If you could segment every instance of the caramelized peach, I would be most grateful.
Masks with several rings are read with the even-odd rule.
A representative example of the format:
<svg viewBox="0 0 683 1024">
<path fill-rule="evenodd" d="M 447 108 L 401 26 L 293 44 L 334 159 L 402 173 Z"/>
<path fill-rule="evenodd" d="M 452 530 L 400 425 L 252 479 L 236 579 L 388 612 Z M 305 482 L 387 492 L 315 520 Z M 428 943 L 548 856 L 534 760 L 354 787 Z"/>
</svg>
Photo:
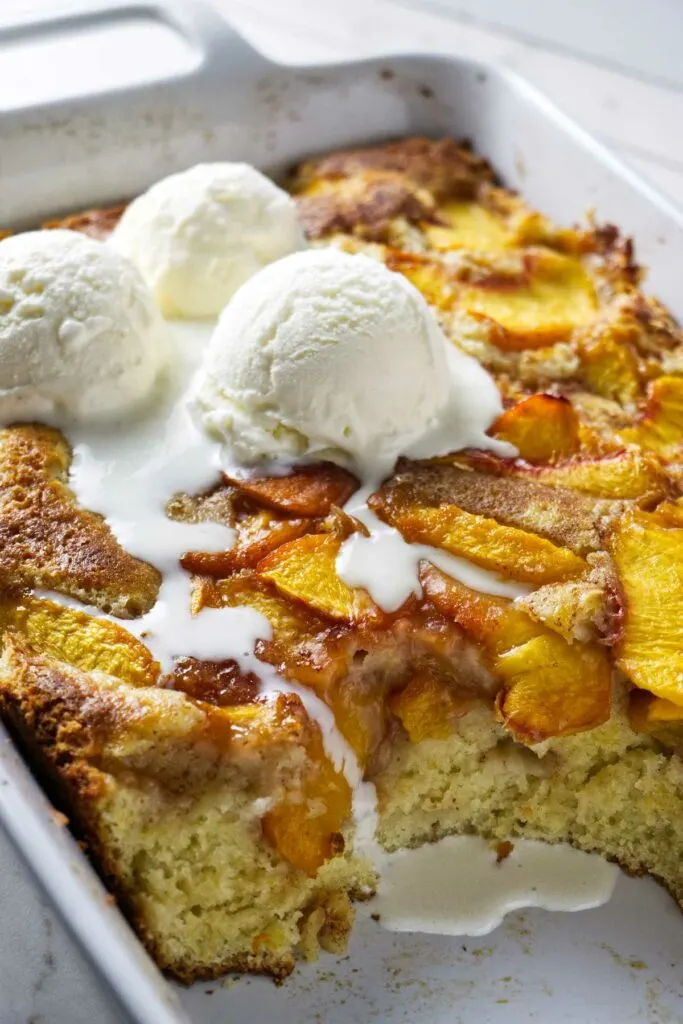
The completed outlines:
<svg viewBox="0 0 683 1024">
<path fill-rule="evenodd" d="M 631 405 L 637 401 L 640 396 L 642 389 L 637 355 L 632 345 L 637 333 L 637 327 L 632 324 L 622 324 L 618 322 L 601 325 L 596 330 L 588 332 L 580 339 L 579 350 L 582 377 L 589 389 L 596 394 L 618 402 L 622 405 Z"/>
<path fill-rule="evenodd" d="M 567 399 L 545 394 L 537 394 L 521 400 L 501 415 L 492 426 L 491 433 L 497 438 L 507 441 L 516 447 L 521 458 L 531 462 L 551 462 L 574 454 L 580 447 L 580 424 L 578 415 Z"/>
<path fill-rule="evenodd" d="M 683 747 L 683 707 L 664 698 L 655 696 L 649 692 L 637 689 L 630 692 L 628 710 L 629 724 L 635 732 L 647 734 L 669 748 L 680 751 Z"/>
<path fill-rule="evenodd" d="M 638 687 L 683 707 L 683 646 L 681 642 L 681 623 L 683 619 L 683 527 L 672 525 L 666 513 L 633 512 L 615 524 L 611 540 L 612 551 L 625 598 L 625 615 L 623 635 L 615 650 L 618 665 Z"/>
<path fill-rule="evenodd" d="M 487 453 L 474 453 L 461 459 L 478 469 L 500 476 L 531 480 L 550 486 L 574 491 L 591 497 L 615 500 L 630 500 L 646 507 L 656 502 L 670 492 L 671 484 L 658 457 L 650 453 L 641 451 L 632 444 L 615 452 L 601 456 L 579 456 L 552 466 L 532 466 L 511 460 L 498 458 Z"/>
<path fill-rule="evenodd" d="M 258 503 L 292 515 L 308 518 L 326 516 L 333 505 L 343 506 L 358 487 L 358 482 L 354 476 L 342 468 L 331 463 L 321 464 L 300 466 L 286 476 L 238 479 L 225 475 L 226 480 L 244 494 Z"/>
<path fill-rule="evenodd" d="M 237 519 L 235 523 L 236 541 L 233 547 L 223 552 L 206 552 L 194 551 L 184 554 L 180 561 L 183 568 L 192 573 L 220 578 L 228 576 L 241 569 L 255 566 L 263 558 L 282 544 L 301 536 L 311 529 L 311 521 L 299 518 L 283 519 L 268 510 L 261 510 Z"/>
<path fill-rule="evenodd" d="M 637 426 L 622 430 L 620 436 L 624 441 L 634 443 L 665 456 L 671 456 L 683 446 L 683 377 L 661 376 L 649 385 L 647 402 Z"/>
<path fill-rule="evenodd" d="M 305 767 L 301 785 L 288 791 L 283 800 L 266 813 L 262 821 L 263 834 L 284 858 L 311 877 L 327 860 L 344 849 L 344 842 L 340 830 L 351 814 L 351 790 L 344 776 L 336 770 L 323 750 L 318 731 L 306 746 L 309 764 Z"/>
<path fill-rule="evenodd" d="M 454 720 L 468 712 L 473 704 L 473 698 L 469 696 L 458 696 L 448 684 L 448 681 L 426 673 L 415 674 L 404 689 L 391 695 L 388 701 L 389 708 L 400 721 L 412 743 L 418 743 L 426 739 L 443 739 L 451 734 Z"/>
<path fill-rule="evenodd" d="M 286 596 L 301 602 L 316 611 L 336 621 L 370 623 L 380 621 L 383 615 L 365 591 L 348 587 L 338 576 L 336 570 L 336 560 L 342 542 L 332 534 L 323 535 L 308 535 L 283 545 L 260 562 L 256 568 L 260 577 L 273 583 L 278 590 Z"/>
<path fill-rule="evenodd" d="M 457 307 L 492 321 L 504 330 L 492 338 L 494 344 L 509 351 L 543 347 L 555 342 L 567 339 L 575 328 L 587 324 L 596 316 L 597 302 L 592 283 L 579 260 L 540 247 L 526 252 L 524 259 L 526 273 L 524 282 L 512 287 L 505 283 L 500 288 L 493 284 L 482 286 L 466 285 L 458 291 L 456 302 Z"/>
<path fill-rule="evenodd" d="M 463 557 L 483 568 L 522 582 L 538 585 L 578 575 L 585 569 L 585 561 L 566 548 L 559 547 L 547 539 L 514 527 L 500 524 L 494 519 L 470 513 L 452 504 L 444 504 L 438 507 L 408 506 L 402 509 L 396 504 L 384 507 L 380 500 L 372 500 L 373 508 L 411 542 L 420 542 L 444 549 L 457 556 Z"/>
<path fill-rule="evenodd" d="M 30 646 L 38 654 L 45 654 L 65 662 L 85 671 L 101 671 L 135 685 L 152 685 L 159 676 L 160 667 L 144 644 L 119 624 L 100 618 L 95 618 L 80 610 L 72 609 L 49 600 L 27 595 L 14 598 L 8 595 L 0 598 L 0 634 L 10 627 L 23 635 Z"/>
<path fill-rule="evenodd" d="M 496 710 L 501 721 L 519 742 L 530 743 L 595 727 L 609 718 L 611 702 L 611 670 L 605 650 L 577 643 L 569 644 L 563 637 L 531 619 L 525 612 L 509 601 L 473 591 L 431 566 L 423 565 L 421 575 L 425 596 L 446 615 L 450 615 L 472 639 L 481 644 L 487 654 L 490 666 L 500 685 L 496 698 Z"/>
</svg>

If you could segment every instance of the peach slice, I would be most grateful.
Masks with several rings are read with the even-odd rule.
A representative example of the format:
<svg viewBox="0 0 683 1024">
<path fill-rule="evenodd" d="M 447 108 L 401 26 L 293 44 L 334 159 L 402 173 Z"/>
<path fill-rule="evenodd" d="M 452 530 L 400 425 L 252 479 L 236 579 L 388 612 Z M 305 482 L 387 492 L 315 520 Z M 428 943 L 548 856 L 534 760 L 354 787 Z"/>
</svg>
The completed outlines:
<svg viewBox="0 0 683 1024">
<path fill-rule="evenodd" d="M 653 503 L 665 496 L 671 487 L 659 459 L 633 448 L 629 448 L 616 453 L 597 458 L 578 459 L 544 470 L 535 478 L 546 484 L 570 488 L 597 498 L 634 501 L 644 505 Z"/>
<path fill-rule="evenodd" d="M 333 620 L 344 622 L 372 624 L 382 620 L 382 614 L 365 591 L 348 587 L 338 576 L 336 570 L 336 560 L 342 541 L 334 534 L 310 534 L 283 545 L 260 562 L 257 567 L 258 575 L 263 579 L 272 582 L 281 593 L 300 602 Z"/>
<path fill-rule="evenodd" d="M 546 632 L 498 655 L 495 667 L 505 684 L 496 697 L 496 709 L 499 718 L 518 741 L 531 744 L 553 737 L 570 735 L 583 730 L 593 728 L 609 719 L 611 695 L 611 668 L 604 651 L 599 648 L 575 644 L 571 646 L 558 634 Z"/>
<path fill-rule="evenodd" d="M 20 633 L 36 653 L 50 656 L 84 671 L 100 671 L 136 686 L 150 686 L 158 679 L 160 667 L 144 644 L 117 623 L 93 617 L 82 611 L 69 608 L 49 600 L 27 595 L 15 598 L 8 595 L 0 598 L 0 634 L 11 628 Z"/>
<path fill-rule="evenodd" d="M 623 441 L 635 443 L 669 458 L 683 446 L 683 377 L 663 376 L 653 381 L 648 388 L 648 398 L 639 422 L 635 427 L 624 429 L 619 433 Z"/>
<path fill-rule="evenodd" d="M 417 673 L 404 689 L 391 695 L 388 701 L 389 708 L 401 722 L 411 743 L 417 743 L 427 739 L 445 739 L 452 733 L 454 721 L 468 712 L 473 705 L 474 699 L 470 696 L 459 696 L 454 693 L 447 681 L 426 673 Z"/>
<path fill-rule="evenodd" d="M 526 466 L 527 472 L 515 473 L 516 467 L 526 464 L 499 459 L 482 452 L 468 452 L 447 456 L 421 463 L 402 463 L 397 474 L 383 485 L 378 493 L 370 497 L 370 504 L 380 517 L 389 522 L 409 511 L 426 507 L 430 509 L 456 507 L 461 510 L 548 540 L 579 555 L 602 548 L 599 527 L 608 510 L 604 507 L 598 508 L 592 499 L 568 489 L 549 486 L 536 481 L 534 474 L 536 467 Z M 468 467 L 481 467 L 485 472 L 475 471 Z M 510 479 L 496 479 L 504 475 Z"/>
<path fill-rule="evenodd" d="M 324 751 L 319 728 L 308 716 L 298 696 L 291 694 L 279 694 L 272 700 L 262 700 L 226 707 L 216 707 L 208 703 L 198 702 L 207 715 L 206 737 L 216 743 L 258 752 L 265 758 L 283 745 L 299 746 L 305 754 L 299 777 L 288 780 L 280 799 L 261 819 L 263 834 L 279 853 L 293 865 L 311 876 L 334 854 L 342 851 L 344 846 L 341 830 L 351 814 L 351 790 L 343 774 L 336 769 Z"/>
<path fill-rule="evenodd" d="M 663 526 L 683 526 L 683 502 L 681 498 L 678 498 L 674 501 L 665 501 L 658 505 L 656 509 L 656 514 L 658 522 Z"/>
<path fill-rule="evenodd" d="M 344 841 L 340 831 L 351 815 L 351 789 L 343 775 L 336 770 L 323 750 L 318 730 L 307 744 L 307 754 L 311 763 L 305 771 L 300 786 L 289 790 L 282 801 L 266 813 L 262 821 L 263 832 L 268 841 L 293 865 L 312 877 L 327 860 L 344 849 Z"/>
<path fill-rule="evenodd" d="M 615 650 L 618 665 L 639 688 L 683 706 L 683 645 L 681 641 L 681 624 L 683 620 L 683 527 L 670 525 L 671 521 L 665 514 L 636 511 L 616 522 L 611 539 L 611 547 L 625 599 L 625 614 L 623 635 Z"/>
<path fill-rule="evenodd" d="M 335 623 L 302 604 L 288 599 L 250 571 L 243 572 L 219 581 L 206 579 L 197 581 L 195 590 L 196 608 L 246 605 L 254 608 L 267 617 L 273 628 L 272 640 L 259 643 L 259 655 L 275 667 L 285 677 L 311 688 L 333 710 L 337 726 L 356 754 L 361 766 L 365 766 L 383 738 L 386 728 L 386 716 L 383 691 L 373 680 L 356 680 L 351 676 L 354 653 L 371 649 L 378 643 L 391 644 L 391 635 L 384 636 L 373 629 L 368 632 L 345 623 Z M 226 685 L 234 690 L 235 682 L 226 677 Z"/>
<path fill-rule="evenodd" d="M 683 707 L 664 698 L 655 696 L 649 692 L 636 689 L 629 694 L 628 716 L 630 726 L 636 732 L 649 735 L 667 747 L 679 750 L 683 747 Z"/>
<path fill-rule="evenodd" d="M 387 713 L 383 686 L 379 682 L 366 681 L 361 687 L 355 680 L 346 680 L 326 692 L 322 697 L 334 713 L 336 725 L 354 752 L 362 770 L 366 769 L 385 736 L 387 727 Z"/>
<path fill-rule="evenodd" d="M 270 510 L 260 510 L 235 521 L 236 542 L 233 547 L 223 552 L 206 552 L 194 551 L 186 553 L 180 560 L 182 567 L 188 571 L 200 575 L 206 575 L 218 578 L 226 577 L 241 569 L 254 566 L 269 553 L 284 543 L 302 536 L 311 529 L 311 521 L 303 519 L 281 519 Z"/>
<path fill-rule="evenodd" d="M 259 644 L 259 655 L 274 666 L 281 674 L 294 681 L 311 687 L 333 710 L 337 726 L 356 754 L 362 767 L 366 764 L 384 735 L 386 720 L 382 694 L 365 680 L 360 686 L 349 677 L 355 650 L 371 648 L 378 638 L 373 634 L 368 635 L 346 624 L 335 624 L 312 610 L 279 594 L 273 587 L 249 572 L 243 572 L 228 579 L 218 581 L 204 580 L 198 582 L 198 606 L 219 607 L 249 605 L 269 618 L 273 631 L 272 640 Z"/>
<path fill-rule="evenodd" d="M 575 643 L 570 645 L 563 637 L 531 619 L 524 611 L 505 599 L 479 593 L 450 578 L 431 565 L 422 564 L 421 579 L 425 595 L 442 613 L 457 623 L 472 640 L 485 650 L 491 669 L 501 685 L 495 698 L 498 718 L 519 742 L 533 744 L 555 736 L 567 735 L 595 727 L 608 719 L 611 705 L 611 669 L 605 650 Z"/>
<path fill-rule="evenodd" d="M 300 466 L 287 476 L 240 479 L 236 479 L 224 474 L 226 481 L 257 503 L 294 516 L 309 518 L 327 516 L 333 506 L 343 506 L 359 486 L 357 479 L 344 469 L 331 463 Z"/>
<path fill-rule="evenodd" d="M 566 340 L 576 328 L 588 324 L 596 317 L 597 299 L 590 279 L 579 260 L 540 247 L 526 252 L 524 259 L 526 273 L 524 283 L 496 285 L 495 280 L 489 285 L 465 285 L 459 288 L 456 300 L 457 308 L 492 321 L 504 329 L 503 335 L 494 335 L 493 342 L 499 347 L 512 351 L 543 347 L 558 341 Z"/>
<path fill-rule="evenodd" d="M 647 506 L 660 500 L 671 492 L 671 484 L 658 457 L 632 445 L 609 454 L 601 456 L 576 457 L 552 466 L 532 466 L 513 460 L 501 459 L 486 453 L 473 453 L 465 457 L 459 457 L 462 462 L 498 476 L 521 479 L 532 480 L 540 484 L 565 489 L 596 498 L 633 501 L 640 505 Z"/>
<path fill-rule="evenodd" d="M 507 441 L 516 447 L 521 458 L 531 462 L 551 462 L 573 455 L 580 447 L 580 423 L 578 415 L 567 399 L 545 394 L 537 394 L 521 400 L 501 415 L 492 426 L 491 433 L 497 438 Z"/>
<path fill-rule="evenodd" d="M 637 355 L 631 344 L 637 334 L 638 328 L 630 323 L 609 322 L 590 332 L 580 339 L 578 347 L 581 364 L 581 374 L 585 383 L 590 390 L 604 398 L 616 401 L 622 405 L 631 405 L 639 399 L 642 389 Z"/>
<path fill-rule="evenodd" d="M 505 249 L 510 243 L 511 237 L 502 218 L 494 214 L 479 202 L 445 202 L 440 209 L 440 213 L 448 226 L 426 224 L 423 229 L 429 246 L 439 251 L 447 251 L 461 249 L 479 252 L 498 252 Z"/>
<path fill-rule="evenodd" d="M 385 262 L 388 269 L 403 274 L 422 294 L 428 303 L 436 309 L 447 310 L 452 306 L 458 285 L 456 277 L 447 266 L 426 255 L 398 250 L 387 250 Z"/>
<path fill-rule="evenodd" d="M 466 512 L 455 505 L 447 504 L 436 507 L 409 506 L 402 508 L 395 503 L 391 508 L 376 501 L 371 501 L 372 506 L 385 520 L 398 529 L 409 542 L 420 542 L 442 548 L 457 556 L 463 557 L 483 568 L 522 582 L 538 585 L 580 575 L 586 567 L 584 560 L 566 548 L 559 547 L 546 539 L 511 526 L 501 525 L 494 519 Z"/>
<path fill-rule="evenodd" d="M 448 619 L 453 621 L 465 631 L 476 643 L 481 644 L 488 638 L 489 646 L 493 644 L 500 628 L 507 615 L 509 604 L 504 598 L 488 595 L 475 591 L 445 574 L 426 561 L 420 565 L 420 580 L 425 597 Z M 534 635 L 534 629 L 529 619 L 528 631 L 522 636 Z"/>
<path fill-rule="evenodd" d="M 306 747 L 314 736 L 317 726 L 311 721 L 298 695 L 290 693 L 280 693 L 271 698 L 262 698 L 238 704 L 220 705 L 198 699 L 194 701 L 206 714 L 206 724 L 202 726 L 202 736 L 219 746 L 241 748 L 245 751 L 261 752 L 265 755 L 277 752 L 277 748 L 290 745 Z"/>
<path fill-rule="evenodd" d="M 252 571 L 244 571 L 225 580 L 198 580 L 195 592 L 195 612 L 204 607 L 230 607 L 249 606 L 263 614 L 271 624 L 273 632 L 272 640 L 261 642 L 260 654 L 280 672 L 289 678 L 312 687 L 321 695 L 347 672 L 347 663 L 351 656 L 351 629 L 348 625 L 334 624 L 304 605 L 290 600 L 278 593 L 272 585 L 265 583 Z"/>
</svg>

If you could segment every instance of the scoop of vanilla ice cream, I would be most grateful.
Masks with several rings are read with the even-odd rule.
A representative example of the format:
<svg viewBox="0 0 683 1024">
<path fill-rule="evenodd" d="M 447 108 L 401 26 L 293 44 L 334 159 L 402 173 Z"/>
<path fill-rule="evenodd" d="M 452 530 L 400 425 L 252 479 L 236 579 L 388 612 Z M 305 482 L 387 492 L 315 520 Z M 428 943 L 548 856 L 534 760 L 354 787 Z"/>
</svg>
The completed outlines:
<svg viewBox="0 0 683 1024">
<path fill-rule="evenodd" d="M 0 419 L 5 422 L 55 416 L 87 421 L 109 418 L 134 406 L 151 390 L 168 356 L 166 327 L 137 268 L 130 261 L 99 242 L 69 230 L 43 230 L 14 235 L 0 241 Z"/>
<path fill-rule="evenodd" d="M 233 459 L 250 465 L 261 460 L 321 454 L 333 458 L 337 452 L 356 463 L 394 458 L 435 423 L 449 400 L 450 384 L 445 338 L 421 294 L 403 277 L 365 255 L 352 255 L 333 249 L 317 249 L 291 255 L 264 269 L 241 288 L 223 312 L 211 340 L 195 400 L 205 429 L 225 443 Z"/>
<path fill-rule="evenodd" d="M 129 205 L 110 239 L 110 244 L 137 264 L 151 289 L 163 314 L 170 318 L 199 318 L 216 316 L 242 284 L 267 264 L 305 246 L 305 239 L 298 220 L 296 204 L 290 196 L 252 166 L 241 163 L 213 163 L 199 165 L 161 180 Z"/>
</svg>

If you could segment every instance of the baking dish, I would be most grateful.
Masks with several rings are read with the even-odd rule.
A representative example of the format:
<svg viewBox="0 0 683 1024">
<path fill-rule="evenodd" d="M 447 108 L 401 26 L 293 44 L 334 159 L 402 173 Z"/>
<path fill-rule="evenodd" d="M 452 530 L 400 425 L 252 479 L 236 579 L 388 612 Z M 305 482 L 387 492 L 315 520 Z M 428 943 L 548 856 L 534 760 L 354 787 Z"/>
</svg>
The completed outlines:
<svg viewBox="0 0 683 1024">
<path fill-rule="evenodd" d="M 109 5 L 31 28 L 32 39 L 107 27 L 158 25 L 182 39 L 190 59 L 131 83 L 64 94 L 58 102 L 28 106 L 18 97 L 3 98 L 1 223 L 16 227 L 65 209 L 110 202 L 139 191 L 164 174 L 203 159 L 241 158 L 274 172 L 312 151 L 411 133 L 467 136 L 534 205 L 568 223 L 594 205 L 601 220 L 615 221 L 638 238 L 640 258 L 652 268 L 652 287 L 681 315 L 676 273 L 683 253 L 682 216 L 517 78 L 459 60 L 402 57 L 320 68 L 289 69 L 270 64 L 243 43 L 209 9 L 166 5 Z M 196 1021 L 233 1019 L 330 1020 L 520 1020 L 545 1011 L 560 1021 L 668 1018 L 679 1019 L 675 1004 L 682 994 L 673 968 L 683 941 L 680 916 L 666 896 L 650 883 L 622 880 L 610 906 L 577 916 L 519 915 L 488 939 L 466 940 L 386 935 L 367 919 L 356 932 L 349 959 L 303 969 L 278 993 L 269 982 L 249 979 L 224 988 L 217 983 L 172 995 L 106 898 L 87 862 L 56 818 L 4 734 L 0 750 L 0 817 L 126 1009 L 139 1021 L 179 1021 L 184 1011 Z M 18 29 L 3 41 L 8 50 L 26 43 Z"/>
</svg>

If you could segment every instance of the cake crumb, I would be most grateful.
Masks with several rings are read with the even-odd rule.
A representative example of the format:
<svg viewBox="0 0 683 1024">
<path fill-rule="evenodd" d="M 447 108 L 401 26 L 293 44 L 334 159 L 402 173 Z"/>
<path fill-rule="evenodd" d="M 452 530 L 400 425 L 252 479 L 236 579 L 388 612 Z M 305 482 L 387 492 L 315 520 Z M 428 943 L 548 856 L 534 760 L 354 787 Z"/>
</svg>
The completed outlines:
<svg viewBox="0 0 683 1024">
<path fill-rule="evenodd" d="M 514 844 L 507 840 L 505 840 L 496 844 L 496 862 L 499 864 L 506 860 L 512 852 L 514 848 Z"/>
</svg>

